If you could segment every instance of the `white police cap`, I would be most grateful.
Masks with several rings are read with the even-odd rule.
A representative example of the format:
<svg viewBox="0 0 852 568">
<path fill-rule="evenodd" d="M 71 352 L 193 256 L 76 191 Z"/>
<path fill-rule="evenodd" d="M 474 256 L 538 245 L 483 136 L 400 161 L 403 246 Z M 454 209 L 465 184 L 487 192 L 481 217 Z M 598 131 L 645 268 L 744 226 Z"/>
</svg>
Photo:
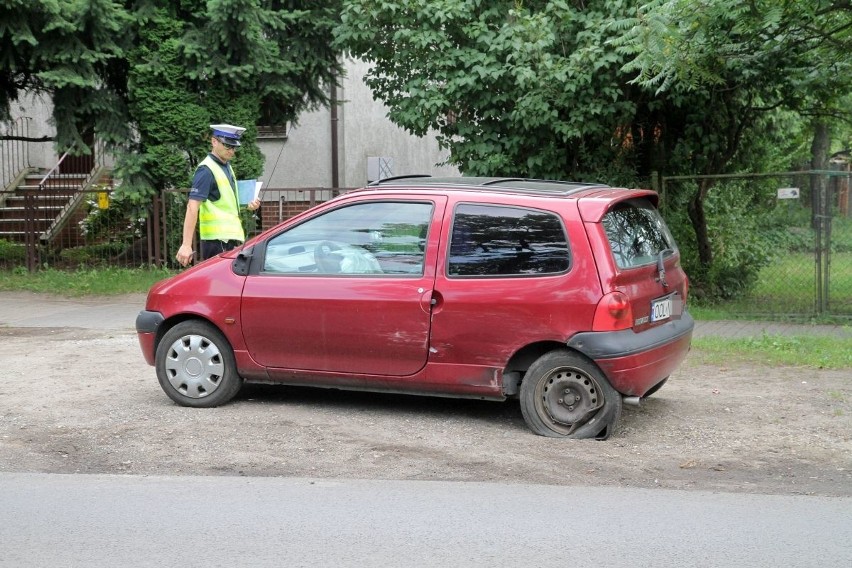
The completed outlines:
<svg viewBox="0 0 852 568">
<path fill-rule="evenodd" d="M 240 138 L 246 129 L 244 128 L 227 124 L 214 124 L 216 125 L 209 125 L 213 132 L 213 136 L 215 136 L 225 143 L 234 146 L 240 146 Z"/>
</svg>

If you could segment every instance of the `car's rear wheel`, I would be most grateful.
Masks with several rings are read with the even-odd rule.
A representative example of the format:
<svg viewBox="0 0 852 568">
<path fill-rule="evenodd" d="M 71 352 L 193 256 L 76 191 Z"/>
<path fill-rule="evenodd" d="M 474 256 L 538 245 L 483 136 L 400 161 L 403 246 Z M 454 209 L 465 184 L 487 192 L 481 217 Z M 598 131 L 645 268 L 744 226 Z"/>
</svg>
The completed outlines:
<svg viewBox="0 0 852 568">
<path fill-rule="evenodd" d="M 222 333 L 209 323 L 198 321 L 187 321 L 178 324 L 165 333 L 157 348 L 155 365 L 159 383 L 166 394 L 179 405 L 195 407 L 212 407 L 225 403 L 234 397 L 242 385 L 242 380 L 237 374 L 234 356 L 230 345 Z"/>
<path fill-rule="evenodd" d="M 622 399 L 596 365 L 578 353 L 562 349 L 549 352 L 537 359 L 528 370 L 520 387 L 520 402 L 523 415 L 529 428 L 537 434 L 550 437 L 587 438 L 607 439 L 613 432 L 621 413 Z"/>
</svg>

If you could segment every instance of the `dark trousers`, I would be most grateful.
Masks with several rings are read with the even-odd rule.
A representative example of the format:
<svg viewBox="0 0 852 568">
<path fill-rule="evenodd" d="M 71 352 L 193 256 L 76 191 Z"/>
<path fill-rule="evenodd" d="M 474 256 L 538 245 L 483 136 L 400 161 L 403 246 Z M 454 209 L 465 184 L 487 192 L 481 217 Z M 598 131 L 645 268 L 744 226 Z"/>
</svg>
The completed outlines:
<svg viewBox="0 0 852 568">
<path fill-rule="evenodd" d="M 201 256 L 201 260 L 205 260 L 226 251 L 232 250 L 243 243 L 241 241 L 233 240 L 228 241 L 216 240 L 201 240 L 200 252 Z"/>
</svg>

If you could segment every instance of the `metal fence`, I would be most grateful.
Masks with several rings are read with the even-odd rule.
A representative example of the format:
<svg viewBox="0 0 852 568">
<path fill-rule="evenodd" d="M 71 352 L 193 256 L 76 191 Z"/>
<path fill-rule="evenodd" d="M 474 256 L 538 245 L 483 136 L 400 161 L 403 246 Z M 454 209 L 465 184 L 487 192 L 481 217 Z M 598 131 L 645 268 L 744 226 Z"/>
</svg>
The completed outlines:
<svg viewBox="0 0 852 568">
<path fill-rule="evenodd" d="M 852 218 L 849 206 L 850 172 L 845 164 L 842 170 L 784 172 L 739 175 L 662 177 L 660 185 L 665 214 L 680 231 L 676 237 L 684 249 L 694 250 L 696 235 L 692 232 L 688 213 L 689 201 L 703 183 L 707 189 L 704 208 L 714 264 L 704 274 L 715 282 L 715 305 L 733 316 L 808 317 L 836 316 L 842 318 L 852 318 Z M 687 273 L 699 273 L 698 260 L 694 254 L 683 259 Z M 692 290 L 699 301 L 703 290 L 698 288 Z"/>
<path fill-rule="evenodd" d="M 0 207 L 4 204 L 3 200 L 7 190 L 16 187 L 27 173 L 32 169 L 29 154 L 29 145 L 26 140 L 29 136 L 29 127 L 32 119 L 28 117 L 20 117 L 9 123 L 0 123 L 0 134 L 4 139 L 0 140 L 0 193 Z"/>
<path fill-rule="evenodd" d="M 40 174 L 29 183 L 0 193 L 8 202 L 5 211 L 0 210 L 0 228 L 6 229 L 0 236 L 0 268 L 8 269 L 22 267 L 32 270 L 46 267 L 70 269 L 104 266 L 136 267 L 151 266 L 178 268 L 174 258 L 181 241 L 188 190 L 167 191 L 154 198 L 148 207 L 139 208 L 117 198 L 110 181 L 95 182 L 86 189 L 68 187 L 59 183 L 44 182 Z M 262 207 L 253 213 L 244 212 L 244 224 L 248 236 L 252 236 L 347 190 L 341 189 L 309 188 L 286 189 L 264 188 L 261 193 Z"/>
</svg>

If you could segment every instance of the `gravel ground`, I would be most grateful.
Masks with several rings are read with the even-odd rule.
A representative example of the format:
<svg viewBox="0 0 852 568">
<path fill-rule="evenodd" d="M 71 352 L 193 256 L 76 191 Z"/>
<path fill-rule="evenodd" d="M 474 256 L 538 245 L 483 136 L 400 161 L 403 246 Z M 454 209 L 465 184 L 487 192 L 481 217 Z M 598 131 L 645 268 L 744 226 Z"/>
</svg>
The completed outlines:
<svg viewBox="0 0 852 568">
<path fill-rule="evenodd" d="M 348 392 L 263 385 L 245 387 L 234 402 L 214 410 L 176 407 L 159 388 L 153 368 L 145 365 L 134 334 L 125 331 L 0 327 L 0 471 L 153 475 L 188 474 L 420 480 L 490 481 L 549 484 L 654 487 L 782 494 L 852 495 L 852 384 L 848 372 L 737 364 L 725 366 L 699 364 L 695 353 L 658 393 L 637 408 L 626 406 L 615 435 L 606 442 L 551 439 L 533 435 L 524 424 L 518 404 Z"/>
</svg>

